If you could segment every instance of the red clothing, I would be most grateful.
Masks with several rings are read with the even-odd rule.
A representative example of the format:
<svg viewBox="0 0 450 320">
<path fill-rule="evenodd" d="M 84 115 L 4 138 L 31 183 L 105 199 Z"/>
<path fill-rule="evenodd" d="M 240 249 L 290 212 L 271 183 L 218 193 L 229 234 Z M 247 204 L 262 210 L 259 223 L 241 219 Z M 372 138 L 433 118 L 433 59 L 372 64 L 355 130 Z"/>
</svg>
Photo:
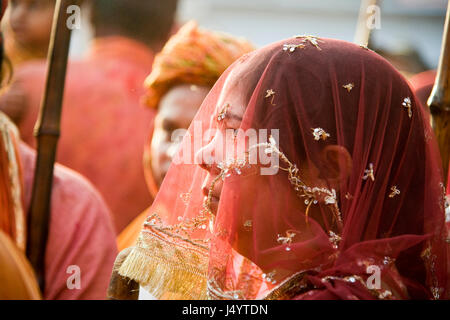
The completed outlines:
<svg viewBox="0 0 450 320">
<path fill-rule="evenodd" d="M 58 146 L 57 161 L 79 172 L 86 177 L 99 189 L 112 211 L 117 233 L 121 230 L 151 203 L 151 198 L 146 185 L 142 162 L 144 145 L 150 133 L 155 111 L 140 106 L 139 101 L 144 92 L 143 83 L 151 68 L 153 57 L 149 49 L 141 44 L 125 38 L 112 37 L 96 40 L 90 55 L 84 61 L 69 62 L 62 118 L 62 133 Z M 44 87 L 46 65 L 42 62 L 22 66 L 17 72 L 15 87 L 19 86 L 26 96 L 21 118 L 17 121 L 22 139 L 31 146 L 35 145 L 33 130 L 37 116 Z"/>
<path fill-rule="evenodd" d="M 45 299 L 53 300 L 92 299 L 105 299 L 112 268 L 117 252 L 114 229 L 112 224 L 109 210 L 100 195 L 87 180 L 73 171 L 60 165 L 55 165 L 51 209 L 51 217 L 45 264 L 46 288 L 43 295 Z M 22 143 L 19 147 L 24 179 L 24 194 L 27 212 L 30 204 L 36 155 L 32 149 Z M 78 266 L 80 270 L 81 289 L 70 290 L 66 284 L 73 272 L 68 272 L 68 266 Z"/>
<path fill-rule="evenodd" d="M 429 114 L 423 110 L 407 82 L 387 61 L 375 53 L 345 41 L 304 36 L 300 36 L 274 43 L 244 56 L 227 69 L 211 90 L 198 111 L 160 188 L 136 245 L 121 265 L 119 274 L 135 280 L 156 298 L 219 299 L 409 299 L 448 298 L 448 265 L 438 148 L 431 129 Z M 239 129 L 237 134 L 230 135 L 230 128 Z"/>
</svg>

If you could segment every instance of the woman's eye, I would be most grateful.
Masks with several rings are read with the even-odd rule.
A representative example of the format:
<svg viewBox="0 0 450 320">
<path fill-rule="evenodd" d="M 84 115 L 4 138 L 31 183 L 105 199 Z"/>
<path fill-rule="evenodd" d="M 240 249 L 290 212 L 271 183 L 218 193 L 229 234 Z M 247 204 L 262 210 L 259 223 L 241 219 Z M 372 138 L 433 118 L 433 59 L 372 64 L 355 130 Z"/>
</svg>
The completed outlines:
<svg viewBox="0 0 450 320">
<path fill-rule="evenodd" d="M 162 123 L 162 129 L 167 132 L 171 133 L 176 130 L 178 129 L 178 128 L 177 124 L 172 121 L 165 119 Z"/>
</svg>

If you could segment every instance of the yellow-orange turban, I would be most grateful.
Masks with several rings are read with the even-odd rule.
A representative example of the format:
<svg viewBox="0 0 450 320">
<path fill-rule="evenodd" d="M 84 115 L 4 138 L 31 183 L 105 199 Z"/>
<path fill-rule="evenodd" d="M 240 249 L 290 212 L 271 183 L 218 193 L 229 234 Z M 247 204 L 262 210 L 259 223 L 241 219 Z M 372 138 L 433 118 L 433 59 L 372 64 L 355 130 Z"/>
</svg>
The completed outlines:
<svg viewBox="0 0 450 320">
<path fill-rule="evenodd" d="M 145 81 L 145 86 L 148 90 L 144 100 L 147 105 L 152 108 L 157 108 L 161 97 L 173 86 L 179 84 L 191 84 L 205 86 L 213 86 L 223 72 L 236 60 L 244 54 L 255 49 L 248 41 L 227 34 L 199 29 L 195 21 L 190 21 L 180 28 L 178 32 L 170 38 L 160 53 L 156 56 L 151 73 Z"/>
</svg>

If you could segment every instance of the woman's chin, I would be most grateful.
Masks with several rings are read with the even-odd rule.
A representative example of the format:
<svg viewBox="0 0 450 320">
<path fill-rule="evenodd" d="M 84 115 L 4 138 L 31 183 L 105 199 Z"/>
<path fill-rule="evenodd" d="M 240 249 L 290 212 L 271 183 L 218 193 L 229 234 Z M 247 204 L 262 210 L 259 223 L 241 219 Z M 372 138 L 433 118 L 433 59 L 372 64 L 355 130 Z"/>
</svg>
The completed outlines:
<svg viewBox="0 0 450 320">
<path fill-rule="evenodd" d="M 218 214 L 217 213 L 220 199 L 213 196 L 209 204 L 209 208 L 214 215 Z M 206 201 L 206 196 L 205 199 Z"/>
</svg>

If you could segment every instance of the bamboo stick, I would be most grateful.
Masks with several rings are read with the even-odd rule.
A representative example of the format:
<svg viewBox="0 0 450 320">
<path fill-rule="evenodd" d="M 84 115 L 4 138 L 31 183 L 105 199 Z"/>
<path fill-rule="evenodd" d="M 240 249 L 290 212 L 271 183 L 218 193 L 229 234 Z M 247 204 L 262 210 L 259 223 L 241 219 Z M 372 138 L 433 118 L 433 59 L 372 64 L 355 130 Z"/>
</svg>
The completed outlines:
<svg viewBox="0 0 450 320">
<path fill-rule="evenodd" d="M 37 139 L 37 157 L 31 203 L 28 220 L 27 255 L 36 273 L 41 291 L 45 291 L 45 255 L 50 219 L 50 209 L 53 172 L 58 140 L 60 133 L 60 122 L 68 56 L 71 34 L 71 30 L 66 24 L 68 6 L 76 4 L 78 0 L 56 0 L 51 39 L 49 49 L 46 88 L 43 98 L 39 117 L 35 129 L 35 135 Z"/>
<path fill-rule="evenodd" d="M 444 28 L 441 53 L 435 83 L 428 102 L 432 116 L 432 123 L 438 142 L 444 169 L 444 178 L 448 176 L 449 163 L 450 159 L 450 30 L 450 4 L 449 2 Z"/>
</svg>

